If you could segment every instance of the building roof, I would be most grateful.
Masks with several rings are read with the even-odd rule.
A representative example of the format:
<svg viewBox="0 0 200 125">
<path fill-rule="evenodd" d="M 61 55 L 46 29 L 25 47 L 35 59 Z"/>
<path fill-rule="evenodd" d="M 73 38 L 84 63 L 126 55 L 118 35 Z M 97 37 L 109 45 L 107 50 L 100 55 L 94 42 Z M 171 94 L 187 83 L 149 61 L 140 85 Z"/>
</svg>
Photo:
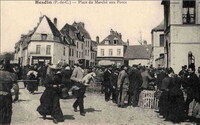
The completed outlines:
<svg viewBox="0 0 200 125">
<path fill-rule="evenodd" d="M 84 41 L 83 37 L 83 33 L 82 35 L 81 32 L 78 30 L 77 30 L 75 26 L 71 25 L 70 26 L 67 22 L 62 29 L 59 31 L 64 35 L 66 35 L 72 39 L 74 40 L 78 39 L 76 40 Z"/>
<path fill-rule="evenodd" d="M 156 31 L 164 31 L 164 19 L 161 23 L 154 28 L 153 28 L 151 32 Z"/>
<path fill-rule="evenodd" d="M 91 43 L 91 51 L 96 51 L 97 47 L 97 42 L 92 40 Z"/>
<path fill-rule="evenodd" d="M 78 29 L 81 33 L 82 35 L 83 33 L 84 38 L 89 39 L 91 39 L 89 32 L 86 30 L 83 22 L 79 22 L 79 23 L 74 22 L 72 25 L 76 27 L 76 29 Z"/>
<path fill-rule="evenodd" d="M 152 50 L 152 46 L 150 45 L 134 45 L 132 46 L 127 46 L 127 50 L 126 50 L 124 58 L 127 59 L 150 59 L 150 55 Z"/>
<path fill-rule="evenodd" d="M 40 18 L 39 22 L 36 27 L 33 28 L 33 30 L 31 30 L 26 34 L 22 34 L 20 40 L 17 42 L 20 44 L 16 44 L 15 47 L 16 48 L 21 44 L 23 49 L 25 49 L 28 45 L 30 41 L 32 36 L 40 25 L 42 21 L 42 20 L 46 18 L 47 21 L 53 35 L 59 38 L 60 42 L 66 44 L 67 44 L 69 43 L 62 40 L 62 35 L 58 29 L 56 27 L 46 15 L 44 15 L 41 17 Z"/>
<path fill-rule="evenodd" d="M 111 28 L 110 35 L 107 36 L 103 41 L 98 44 L 101 45 L 106 45 L 106 41 L 110 42 L 108 44 L 108 45 L 126 45 L 128 44 L 124 42 L 121 38 L 122 35 L 119 33 L 115 31 L 114 32 Z M 119 41 L 115 44 L 114 41 L 116 40 Z"/>
<path fill-rule="evenodd" d="M 61 33 L 59 31 L 56 27 L 46 15 L 45 16 L 46 18 L 52 32 L 54 36 L 59 37 L 61 37 Z"/>
</svg>

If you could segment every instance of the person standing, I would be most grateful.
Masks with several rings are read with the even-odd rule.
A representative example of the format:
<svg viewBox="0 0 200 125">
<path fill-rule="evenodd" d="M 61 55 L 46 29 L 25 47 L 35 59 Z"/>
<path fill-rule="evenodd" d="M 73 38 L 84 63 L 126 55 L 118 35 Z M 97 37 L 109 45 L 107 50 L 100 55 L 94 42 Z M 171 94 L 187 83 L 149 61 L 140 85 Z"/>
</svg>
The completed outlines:
<svg viewBox="0 0 200 125">
<path fill-rule="evenodd" d="M 112 92 L 111 93 L 112 88 L 111 81 L 111 72 L 112 74 L 111 70 L 112 72 L 112 67 L 109 67 L 104 73 L 104 84 L 103 82 L 105 89 L 105 100 L 107 103 L 110 99 L 111 94 Z"/>
<path fill-rule="evenodd" d="M 3 65 L 2 63 L 0 66 L 0 75 L 1 73 L 0 78 L 0 123 L 1 125 L 4 124 L 9 125 L 11 123 L 12 111 L 12 97 L 11 90 L 13 86 L 14 83 L 17 83 L 17 75 L 11 72 L 11 68 L 9 63 L 7 60 L 5 64 L 2 60 Z"/>
<path fill-rule="evenodd" d="M 138 70 L 136 65 L 135 65 L 129 70 L 128 74 L 129 76 L 130 86 L 129 84 L 129 89 L 128 94 L 129 94 L 128 98 L 129 96 L 128 101 L 128 105 L 132 105 L 134 107 L 138 106 L 139 96 L 139 88 L 141 87 L 142 83 L 142 79 L 140 71 Z"/>
<path fill-rule="evenodd" d="M 112 71 L 110 78 L 111 77 L 110 81 L 111 79 L 110 83 L 111 81 L 111 89 L 112 99 L 113 103 L 117 103 L 117 86 L 118 72 L 116 68 L 113 68 Z"/>
<path fill-rule="evenodd" d="M 19 99 L 19 86 L 17 82 L 13 84 L 14 95 L 15 95 L 13 102 L 17 102 Z M 16 74 L 18 79 L 19 79 L 19 67 L 17 65 L 13 67 L 13 70 L 15 74 Z"/>
<path fill-rule="evenodd" d="M 125 105 L 124 104 L 125 98 L 126 98 L 129 86 L 129 80 L 127 72 L 128 71 L 128 67 L 126 66 L 122 66 L 121 69 L 122 69 L 119 74 L 117 83 L 117 87 L 119 92 L 118 99 L 118 107 L 122 107 L 122 109 Z"/>
<path fill-rule="evenodd" d="M 151 77 L 148 71 L 148 68 L 147 67 L 143 67 L 142 70 L 143 72 L 141 74 L 143 82 L 141 87 L 143 88 L 141 89 L 147 90 L 149 87 L 149 81 L 153 79 L 153 77 Z"/>
<path fill-rule="evenodd" d="M 186 91 L 187 95 L 185 108 L 186 112 L 187 115 L 189 110 L 189 105 L 193 100 L 194 98 L 196 102 L 200 102 L 200 95 L 199 97 L 200 93 L 199 90 L 200 86 L 199 79 L 197 75 L 195 73 L 195 69 L 193 68 L 189 68 L 188 71 L 189 72 L 188 81 L 186 87 Z"/>
<path fill-rule="evenodd" d="M 63 113 L 61 109 L 59 99 L 60 101 L 61 90 L 60 92 L 61 78 L 62 78 L 61 75 L 60 71 L 58 71 L 58 67 L 54 65 L 50 66 L 49 67 L 49 74 L 46 76 L 45 89 L 40 99 L 40 104 L 37 109 L 38 113 L 43 116 L 43 119 L 46 119 L 46 115 L 51 115 L 53 119 L 53 121 L 56 125 L 59 122 L 63 122 L 64 120 L 64 118 Z"/>
<path fill-rule="evenodd" d="M 77 91 L 76 100 L 73 105 L 74 111 L 77 112 L 77 108 L 79 107 L 80 111 L 80 115 L 85 116 L 85 112 L 86 113 L 84 109 L 84 95 L 86 90 L 86 86 L 84 84 L 83 86 L 82 80 L 84 76 L 84 70 L 83 68 L 84 64 L 84 60 L 80 59 L 79 61 L 78 59 L 78 66 L 74 69 L 72 74 L 71 79 L 74 83 L 74 84 L 80 88 L 77 90 L 75 91 Z"/>
</svg>

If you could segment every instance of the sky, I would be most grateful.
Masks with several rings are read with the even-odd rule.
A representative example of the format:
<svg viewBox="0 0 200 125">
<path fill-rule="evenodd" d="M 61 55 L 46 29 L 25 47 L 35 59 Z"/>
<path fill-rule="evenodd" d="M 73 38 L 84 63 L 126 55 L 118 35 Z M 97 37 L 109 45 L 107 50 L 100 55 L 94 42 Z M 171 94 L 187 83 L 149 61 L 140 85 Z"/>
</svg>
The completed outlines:
<svg viewBox="0 0 200 125">
<path fill-rule="evenodd" d="M 155 27 L 160 24 L 164 17 L 163 14 L 163 7 L 160 1 L 129 1 L 125 4 L 77 4 L 70 4 L 72 5 L 64 4 L 36 4 L 32 1 L 1 1 L 1 37 L 0 52 L 10 52 L 14 51 L 15 43 L 19 41 L 21 34 L 25 34 L 29 32 L 28 31 L 33 29 L 37 24 L 41 15 L 45 15 L 49 17 L 53 22 L 53 18 L 56 17 L 58 21 L 58 29 L 60 30 L 66 23 L 71 24 L 75 21 L 78 22 L 84 22 L 86 30 L 91 34 L 92 40 L 96 40 L 96 36 L 99 36 L 101 41 L 110 34 L 110 28 L 122 34 L 122 39 L 126 42 L 128 38 L 131 45 L 139 45 L 138 41 L 141 37 L 145 40 L 150 44 L 151 42 L 151 30 Z"/>
</svg>

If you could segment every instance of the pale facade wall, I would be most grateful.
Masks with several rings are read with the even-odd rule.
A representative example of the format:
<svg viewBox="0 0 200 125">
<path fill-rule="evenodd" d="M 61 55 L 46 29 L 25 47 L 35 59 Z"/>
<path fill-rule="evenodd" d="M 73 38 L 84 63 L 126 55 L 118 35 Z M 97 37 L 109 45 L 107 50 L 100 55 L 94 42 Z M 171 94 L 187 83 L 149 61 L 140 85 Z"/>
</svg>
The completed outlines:
<svg viewBox="0 0 200 125">
<path fill-rule="evenodd" d="M 76 50 L 74 51 L 75 53 L 75 61 L 74 59 L 75 63 L 78 63 L 79 58 L 80 59 L 84 59 L 85 58 L 84 49 L 84 42 L 82 41 L 76 40 L 75 42 L 76 46 Z M 83 47 L 82 49 L 82 45 L 83 43 Z M 78 52 L 78 53 L 77 54 L 77 52 Z"/>
<path fill-rule="evenodd" d="M 153 58 L 153 67 L 157 67 L 158 65 L 156 61 L 157 58 L 159 58 L 161 53 L 165 54 L 164 53 L 164 47 L 160 47 L 160 35 L 165 33 L 163 32 L 165 31 L 153 31 L 152 36 L 152 41 L 153 51 L 152 52 L 153 56 L 152 54 Z"/>
<path fill-rule="evenodd" d="M 69 63 L 69 47 L 70 46 L 59 43 L 53 42 L 47 42 L 43 41 L 45 42 L 31 42 L 28 47 L 28 53 L 30 58 L 30 62 L 31 64 L 32 56 L 41 56 L 50 57 L 52 58 L 51 63 L 53 64 L 57 64 L 59 60 L 60 61 L 66 61 L 64 62 Z M 51 46 L 51 50 L 50 55 L 46 53 L 46 49 L 47 45 L 50 45 Z M 42 46 L 40 48 L 40 54 L 36 54 L 36 46 L 38 45 Z M 64 48 L 65 46 L 65 57 L 63 54 Z"/>
<path fill-rule="evenodd" d="M 173 44 L 171 45 L 172 51 L 171 62 L 171 66 L 174 70 L 176 74 L 177 73 L 181 70 L 181 66 L 186 65 L 188 65 L 188 53 L 190 50 L 195 58 L 195 64 L 196 68 L 200 66 L 200 44 Z M 178 48 L 180 49 L 177 49 Z"/>
<path fill-rule="evenodd" d="M 67 45 L 62 44 L 58 43 L 54 43 L 53 56 L 53 62 L 51 63 L 55 64 L 59 62 L 57 61 L 62 61 L 68 64 L 69 64 L 69 46 Z M 65 48 L 65 56 L 64 53 L 64 46 Z"/>
<path fill-rule="evenodd" d="M 143 65 L 148 66 L 150 61 L 149 59 L 136 59 L 132 60 L 130 59 L 128 63 L 129 65 L 129 66 L 141 64 L 143 67 Z"/>
<path fill-rule="evenodd" d="M 115 46 L 109 45 L 98 45 L 97 48 L 97 57 L 122 57 L 124 56 L 124 47 L 121 45 L 113 45 Z M 112 49 L 113 51 L 113 55 L 111 56 L 109 54 L 109 49 Z M 117 49 L 120 49 L 121 50 L 120 55 L 117 55 Z M 101 49 L 104 49 L 104 56 L 101 55 Z"/>
</svg>

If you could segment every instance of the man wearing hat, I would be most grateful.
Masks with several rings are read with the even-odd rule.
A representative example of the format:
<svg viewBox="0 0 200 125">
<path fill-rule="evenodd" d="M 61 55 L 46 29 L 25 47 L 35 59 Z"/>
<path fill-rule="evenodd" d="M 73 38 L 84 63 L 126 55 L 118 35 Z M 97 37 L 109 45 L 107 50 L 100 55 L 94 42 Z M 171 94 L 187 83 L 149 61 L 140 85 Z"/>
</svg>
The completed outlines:
<svg viewBox="0 0 200 125">
<path fill-rule="evenodd" d="M 79 89 L 77 91 L 77 98 L 73 105 L 74 111 L 77 112 L 77 107 L 79 107 L 80 111 L 80 115 L 85 116 L 84 105 L 84 95 L 86 90 L 86 86 L 84 84 L 83 86 L 82 80 L 84 76 L 85 73 L 83 68 L 84 64 L 84 60 L 80 59 L 81 60 L 78 60 L 77 68 L 76 66 L 75 69 L 74 69 L 72 74 L 71 79 L 74 83 L 75 85 L 79 87 Z"/>
</svg>

